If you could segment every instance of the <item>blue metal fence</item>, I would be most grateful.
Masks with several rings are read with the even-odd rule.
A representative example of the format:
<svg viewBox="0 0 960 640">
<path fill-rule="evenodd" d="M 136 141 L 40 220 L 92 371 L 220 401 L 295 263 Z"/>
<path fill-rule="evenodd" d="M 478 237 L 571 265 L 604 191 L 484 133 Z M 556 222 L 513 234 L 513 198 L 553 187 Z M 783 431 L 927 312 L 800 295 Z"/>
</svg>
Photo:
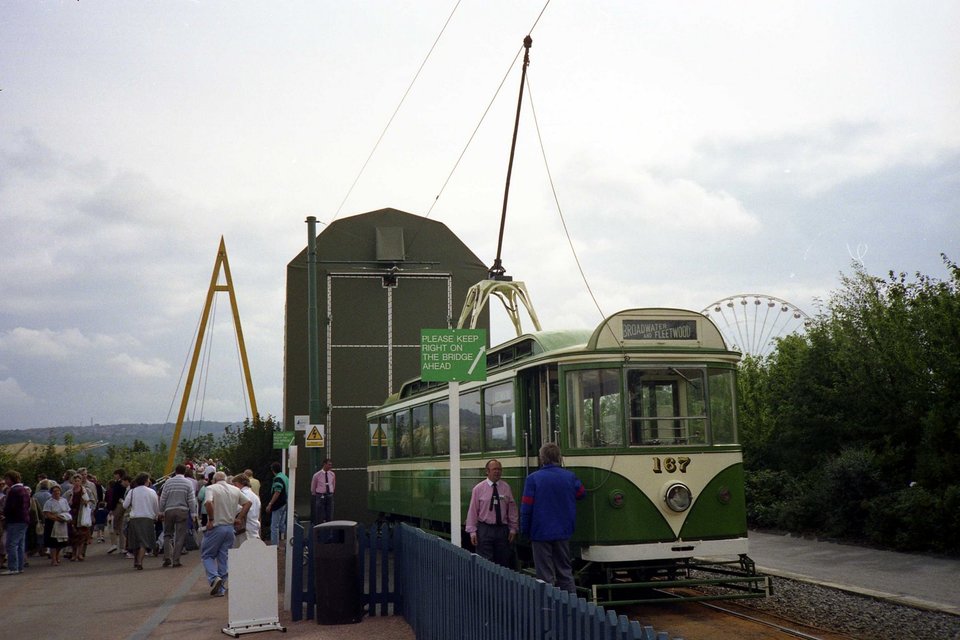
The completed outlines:
<svg viewBox="0 0 960 640">
<path fill-rule="evenodd" d="M 621 640 L 668 640 L 669 634 L 638 623 L 532 578 L 498 566 L 438 538 L 402 524 L 399 548 L 401 568 L 399 581 L 403 597 L 402 613 L 420 640 L 445 640 L 449 638 L 478 639 Z"/>
<path fill-rule="evenodd" d="M 409 526 L 375 526 L 358 528 L 360 580 L 368 615 L 402 614 L 413 629 L 418 640 L 474 639 L 615 640 L 669 640 L 669 634 L 638 623 L 525 575 L 496 565 L 430 534 Z M 294 559 L 292 576 L 291 613 L 293 621 L 315 618 L 315 580 L 311 530 L 296 522 L 291 549 Z"/>
<path fill-rule="evenodd" d="M 398 573 L 394 567 L 395 559 L 394 547 L 399 537 L 398 528 L 385 525 L 373 525 L 368 528 L 359 526 L 357 530 L 359 553 L 359 588 L 363 589 L 367 615 L 391 615 L 399 612 L 400 593 L 396 583 Z M 293 539 L 290 549 L 294 559 L 292 573 L 291 614 L 292 620 L 315 619 L 316 594 L 315 589 L 316 580 L 312 532 L 309 522 L 296 522 L 294 526 Z"/>
</svg>

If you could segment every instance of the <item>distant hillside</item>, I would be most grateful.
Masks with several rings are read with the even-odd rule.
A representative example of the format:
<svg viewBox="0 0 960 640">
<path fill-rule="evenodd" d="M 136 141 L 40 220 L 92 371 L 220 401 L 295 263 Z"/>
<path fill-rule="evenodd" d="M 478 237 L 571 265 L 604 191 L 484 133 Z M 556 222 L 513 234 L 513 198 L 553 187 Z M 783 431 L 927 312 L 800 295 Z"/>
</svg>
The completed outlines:
<svg viewBox="0 0 960 640">
<path fill-rule="evenodd" d="M 128 446 L 138 439 L 151 447 L 162 442 L 170 443 L 175 427 L 174 423 L 158 424 L 132 424 L 73 426 L 27 429 L 0 430 L 0 445 L 22 443 L 47 444 L 52 437 L 55 444 L 63 444 L 65 435 L 70 434 L 76 444 L 95 442 L 124 446 Z M 181 431 L 181 439 L 197 437 L 204 434 L 211 434 L 215 437 L 222 435 L 226 427 L 241 424 L 240 422 L 225 422 L 203 421 L 195 424 L 184 424 Z"/>
</svg>

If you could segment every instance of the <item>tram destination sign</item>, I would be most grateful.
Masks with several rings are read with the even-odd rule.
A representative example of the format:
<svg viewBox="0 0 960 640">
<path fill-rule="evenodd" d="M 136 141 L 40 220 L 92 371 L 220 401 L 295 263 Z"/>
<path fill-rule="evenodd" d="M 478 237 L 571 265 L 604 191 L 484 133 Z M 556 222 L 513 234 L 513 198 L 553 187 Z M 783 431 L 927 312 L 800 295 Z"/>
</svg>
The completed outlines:
<svg viewBox="0 0 960 640">
<path fill-rule="evenodd" d="M 637 340 L 697 340 L 696 320 L 660 320 L 638 319 L 624 319 L 622 325 L 622 339 Z"/>
<path fill-rule="evenodd" d="M 421 329 L 421 379 L 425 381 L 441 381 L 445 382 L 480 381 L 486 380 L 486 329 Z"/>
</svg>

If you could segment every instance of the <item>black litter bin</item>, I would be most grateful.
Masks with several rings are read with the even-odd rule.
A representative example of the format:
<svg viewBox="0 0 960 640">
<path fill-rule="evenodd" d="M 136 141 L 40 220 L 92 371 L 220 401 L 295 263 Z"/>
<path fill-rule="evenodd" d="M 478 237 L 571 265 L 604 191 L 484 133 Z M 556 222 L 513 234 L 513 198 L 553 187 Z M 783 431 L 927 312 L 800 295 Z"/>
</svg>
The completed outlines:
<svg viewBox="0 0 960 640">
<path fill-rule="evenodd" d="M 316 603 L 316 617 L 318 624 L 346 624 L 360 622 L 363 614 L 362 587 L 360 582 L 359 555 L 357 532 L 357 523 L 352 521 L 333 521 L 313 526 L 313 537 Z"/>
</svg>

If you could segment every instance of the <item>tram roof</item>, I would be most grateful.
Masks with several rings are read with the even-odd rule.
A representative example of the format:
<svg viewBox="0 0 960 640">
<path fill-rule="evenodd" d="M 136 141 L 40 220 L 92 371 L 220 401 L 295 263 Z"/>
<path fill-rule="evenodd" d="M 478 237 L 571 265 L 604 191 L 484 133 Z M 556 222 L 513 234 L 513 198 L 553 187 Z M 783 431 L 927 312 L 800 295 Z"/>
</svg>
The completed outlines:
<svg viewBox="0 0 960 640">
<path fill-rule="evenodd" d="M 491 352 L 507 347 L 513 344 L 531 340 L 539 346 L 539 350 L 535 349 L 533 353 L 550 352 L 573 347 L 586 345 L 593 332 L 589 330 L 574 330 L 558 330 L 542 331 L 525 334 L 492 348 Z"/>
<path fill-rule="evenodd" d="M 580 349 L 638 349 L 677 350 L 702 349 L 727 353 L 727 348 L 719 331 L 710 319 L 696 312 L 681 309 L 659 308 L 639 308 L 620 311 L 606 318 L 593 330 L 578 329 L 541 331 L 523 334 L 491 348 L 487 354 L 487 370 L 493 370 L 537 355 Z M 399 392 L 391 395 L 387 404 L 439 386 L 446 383 L 426 381 L 417 378 L 403 383 Z"/>
</svg>

